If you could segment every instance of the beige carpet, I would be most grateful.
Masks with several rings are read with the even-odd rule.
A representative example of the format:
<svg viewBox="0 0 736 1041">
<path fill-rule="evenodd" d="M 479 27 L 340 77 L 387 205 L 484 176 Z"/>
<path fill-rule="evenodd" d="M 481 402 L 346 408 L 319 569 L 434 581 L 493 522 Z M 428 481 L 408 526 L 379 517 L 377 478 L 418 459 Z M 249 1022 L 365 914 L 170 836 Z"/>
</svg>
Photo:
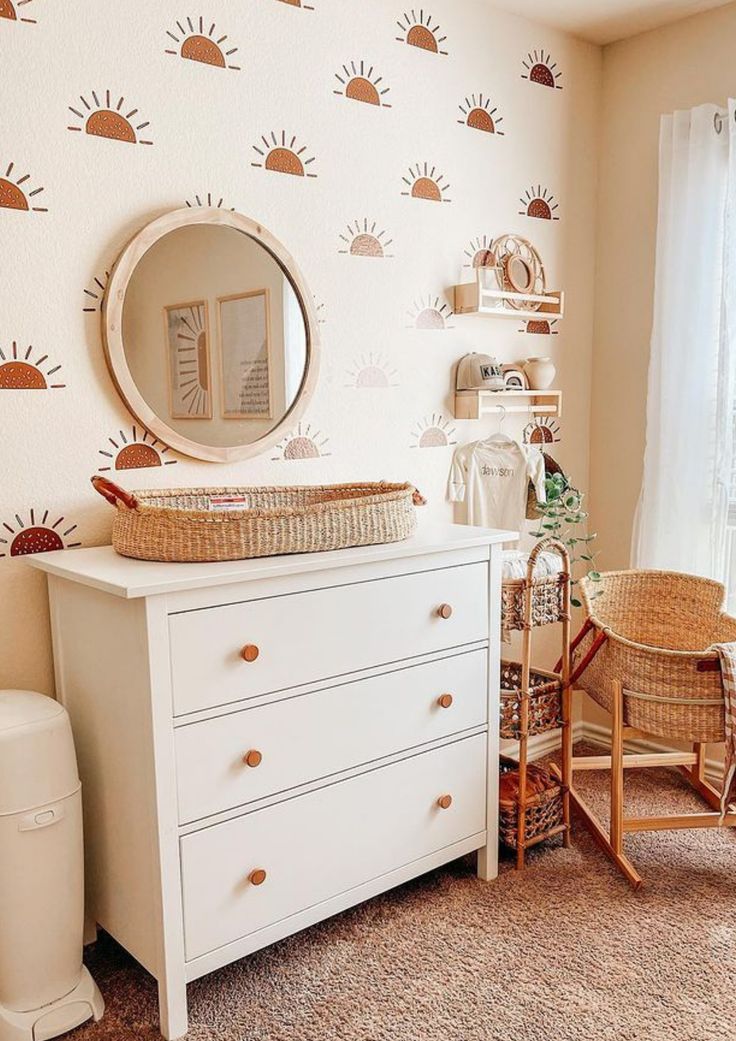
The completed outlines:
<svg viewBox="0 0 736 1041">
<path fill-rule="evenodd" d="M 552 845 L 535 851 L 526 872 L 518 875 L 505 855 L 499 880 L 485 885 L 475 879 L 470 858 L 428 875 L 189 985 L 191 1041 L 524 1041 L 696 1041 L 736 1035 L 736 835 L 706 830 L 642 835 L 627 840 L 627 847 L 646 880 L 641 892 L 633 894 L 578 825 L 570 851 Z M 78 1029 L 73 1041 L 122 1041 L 157 1038 L 155 982 L 115 944 L 103 935 L 86 957 L 107 1002 L 103 1022 Z M 627 803 L 642 811 L 702 808 L 670 770 L 627 773 Z M 585 791 L 600 806 L 604 774 L 586 775 Z"/>
</svg>

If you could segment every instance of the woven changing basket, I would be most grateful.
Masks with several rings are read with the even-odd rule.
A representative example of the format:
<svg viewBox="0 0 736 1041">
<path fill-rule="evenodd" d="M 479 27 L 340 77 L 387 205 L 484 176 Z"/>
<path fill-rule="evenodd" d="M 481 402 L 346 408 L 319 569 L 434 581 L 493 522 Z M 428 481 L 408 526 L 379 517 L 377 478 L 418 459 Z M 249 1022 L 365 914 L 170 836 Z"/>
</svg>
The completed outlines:
<svg viewBox="0 0 736 1041">
<path fill-rule="evenodd" d="M 372 483 L 306 487 L 215 488 L 127 492 L 104 477 L 92 477 L 94 488 L 117 509 L 111 540 L 116 551 L 124 556 L 147 560 L 186 562 L 218 561 L 327 550 L 399 541 L 411 536 L 416 527 L 414 507 L 425 502 L 411 484 Z M 213 510 L 213 501 L 223 497 L 244 497 L 246 505 L 241 509 Z"/>
<path fill-rule="evenodd" d="M 654 735 L 691 742 L 719 742 L 725 740 L 724 697 L 717 653 L 708 650 L 714 643 L 736 641 L 736 620 L 721 611 L 725 590 L 720 583 L 688 575 L 658 571 L 619 571 L 604 574 L 602 584 L 582 580 L 581 589 L 588 620 L 576 642 L 575 682 L 608 711 L 612 705 L 612 683 L 619 679 L 624 687 L 624 723 Z"/>
</svg>

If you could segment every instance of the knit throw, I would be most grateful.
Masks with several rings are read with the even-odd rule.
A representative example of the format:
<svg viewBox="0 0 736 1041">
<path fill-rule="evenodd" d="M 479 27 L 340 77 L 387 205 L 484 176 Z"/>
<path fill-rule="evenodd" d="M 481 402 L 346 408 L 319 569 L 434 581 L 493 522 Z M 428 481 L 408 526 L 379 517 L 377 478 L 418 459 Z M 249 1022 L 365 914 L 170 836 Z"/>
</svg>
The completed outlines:
<svg viewBox="0 0 736 1041">
<path fill-rule="evenodd" d="M 719 654 L 725 703 L 725 746 L 724 779 L 721 801 L 721 813 L 722 817 L 726 814 L 729 804 L 736 800 L 736 642 L 715 645 L 711 648 Z"/>
</svg>

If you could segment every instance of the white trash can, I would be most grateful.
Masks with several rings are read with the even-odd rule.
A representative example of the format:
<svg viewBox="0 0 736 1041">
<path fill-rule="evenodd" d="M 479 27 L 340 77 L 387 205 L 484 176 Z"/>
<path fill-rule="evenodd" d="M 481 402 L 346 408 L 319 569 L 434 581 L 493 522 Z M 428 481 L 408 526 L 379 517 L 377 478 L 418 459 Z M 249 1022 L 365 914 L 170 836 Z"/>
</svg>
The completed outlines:
<svg viewBox="0 0 736 1041">
<path fill-rule="evenodd" d="M 82 961 L 84 900 L 81 789 L 68 713 L 56 700 L 30 691 L 0 691 L 0 1041 L 45 1041 L 72 1029 L 92 1016 L 99 1021 L 104 1009 L 103 999 Z"/>
</svg>

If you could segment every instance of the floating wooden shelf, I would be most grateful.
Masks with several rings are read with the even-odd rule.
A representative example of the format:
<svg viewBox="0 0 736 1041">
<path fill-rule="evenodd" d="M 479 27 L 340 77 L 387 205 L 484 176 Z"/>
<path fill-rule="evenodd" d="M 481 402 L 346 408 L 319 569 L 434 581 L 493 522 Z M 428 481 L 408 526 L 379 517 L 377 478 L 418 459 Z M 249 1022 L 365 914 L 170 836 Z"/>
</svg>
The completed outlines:
<svg viewBox="0 0 736 1041">
<path fill-rule="evenodd" d="M 495 270 L 479 268 L 476 273 L 476 281 L 454 286 L 454 310 L 456 314 L 475 314 L 511 318 L 517 320 L 534 320 L 564 317 L 564 293 L 560 291 L 551 291 L 541 295 L 530 295 L 503 290 L 492 284 L 488 284 L 488 271 Z"/>
<path fill-rule="evenodd" d="M 559 417 L 562 413 L 562 392 L 553 390 L 542 391 L 518 390 L 493 391 L 489 390 L 455 391 L 455 419 L 476 420 L 488 415 L 507 414 L 521 414 Z"/>
</svg>

